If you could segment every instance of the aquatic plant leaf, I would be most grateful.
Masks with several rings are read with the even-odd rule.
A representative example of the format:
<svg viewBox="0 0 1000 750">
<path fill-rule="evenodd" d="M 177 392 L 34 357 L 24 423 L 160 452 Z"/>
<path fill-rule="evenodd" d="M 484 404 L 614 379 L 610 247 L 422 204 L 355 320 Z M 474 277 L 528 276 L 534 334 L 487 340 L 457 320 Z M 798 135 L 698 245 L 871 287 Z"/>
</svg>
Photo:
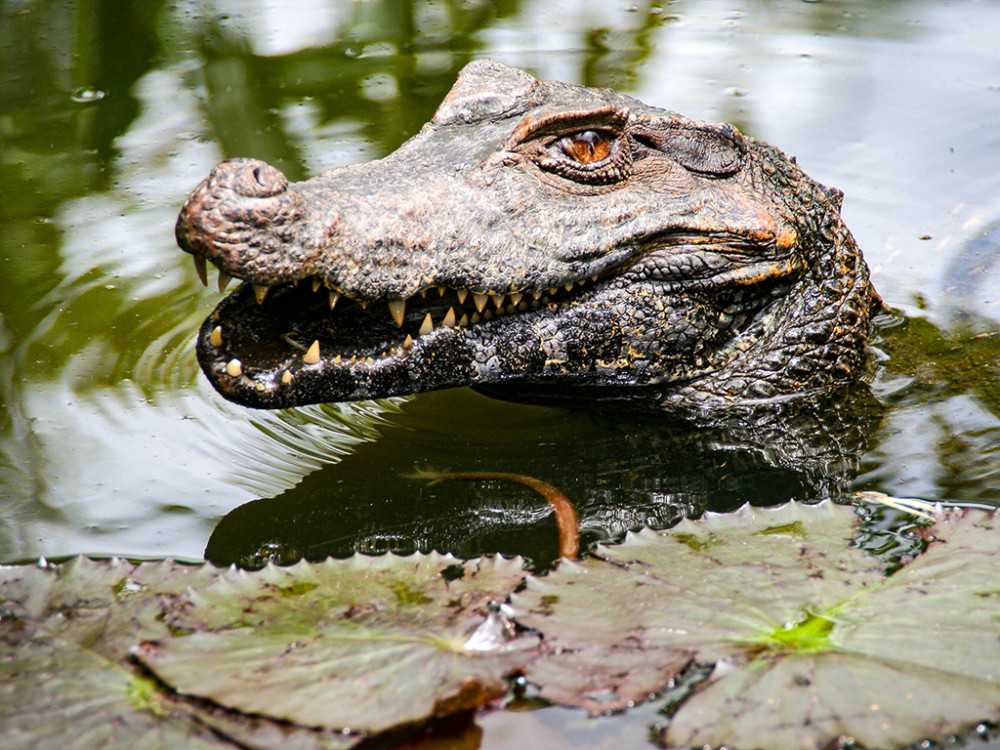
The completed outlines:
<svg viewBox="0 0 1000 750">
<path fill-rule="evenodd" d="M 159 748 L 163 750 L 233 747 L 206 728 L 193 721 L 187 712 L 175 710 L 170 701 L 152 682 L 60 637 L 34 640 L 0 662 L 0 746 L 6 749 L 54 750 L 104 748 Z"/>
<path fill-rule="evenodd" d="M 232 747 L 195 721 L 150 679 L 126 661 L 127 649 L 140 637 L 162 637 L 168 629 L 157 617 L 164 602 L 180 595 L 191 583 L 208 580 L 216 569 L 194 568 L 167 561 L 138 567 L 121 560 L 97 562 L 79 558 L 60 566 L 0 566 L 0 642 L 4 654 L 0 662 L 0 748 L 18 748 L 205 748 Z"/>
<path fill-rule="evenodd" d="M 304 727 L 259 716 L 252 716 L 229 710 L 207 701 L 193 702 L 194 709 L 193 713 L 199 724 L 211 729 L 240 747 L 252 748 L 256 750 L 350 750 L 365 739 L 359 736 L 317 727 Z"/>
<path fill-rule="evenodd" d="M 842 734 L 870 747 L 899 746 L 925 737 L 941 738 L 979 721 L 1000 718 L 1000 582 L 995 571 L 1000 539 L 996 516 L 977 511 L 951 512 L 936 522 L 928 551 L 886 579 L 878 560 L 850 544 L 857 519 L 852 509 L 825 503 L 815 506 L 791 504 L 777 509 L 749 509 L 681 524 L 667 533 L 639 532 L 619 546 L 600 548 L 601 559 L 562 567 L 545 579 L 529 578 L 526 590 L 511 597 L 518 623 L 541 630 L 550 656 L 528 667 L 527 677 L 539 686 L 543 697 L 596 711 L 618 708 L 666 686 L 681 661 L 716 664 L 715 671 L 675 711 L 663 738 L 671 746 L 767 747 L 771 750 L 826 747 Z M 604 682 L 572 679 L 594 663 L 601 665 Z M 642 681 L 628 674 L 642 653 L 647 659 Z M 655 668 L 660 667 L 662 682 L 651 687 Z"/>
<path fill-rule="evenodd" d="M 504 677 L 534 656 L 537 639 L 507 639 L 504 620 L 490 605 L 503 601 L 524 576 L 521 560 L 483 559 L 462 562 L 450 556 L 432 555 L 361 557 L 281 568 L 270 566 L 258 572 L 227 571 L 214 584 L 192 592 L 188 602 L 166 617 L 175 635 L 142 645 L 135 653 L 158 677 L 182 693 L 207 699 L 225 707 L 303 725 L 336 728 L 364 735 L 483 705 L 505 692 Z"/>
<path fill-rule="evenodd" d="M 709 662 L 739 654 L 746 639 L 800 619 L 803 600 L 830 606 L 840 600 L 844 587 L 827 576 L 827 568 L 872 584 L 881 579 L 881 563 L 867 555 L 845 556 L 843 550 L 853 533 L 853 512 L 828 503 L 818 506 L 787 505 L 776 509 L 743 509 L 731 514 L 709 514 L 700 522 L 684 521 L 664 535 L 647 529 L 629 536 L 625 544 L 599 547 L 600 559 L 566 564 L 545 578 L 529 578 L 526 591 L 513 597 L 516 618 L 520 624 L 542 631 L 547 648 L 558 655 L 534 664 L 527 676 L 542 687 L 542 696 L 562 703 L 584 706 L 593 713 L 623 708 L 661 689 L 695 658 Z M 587 683 L 566 684 L 548 679 L 554 669 L 591 676 Z M 603 684 L 595 676 L 600 672 L 619 677 Z M 642 664 L 640 678 L 626 667 L 631 662 Z M 741 607 L 740 592 L 754 598 Z"/>
</svg>

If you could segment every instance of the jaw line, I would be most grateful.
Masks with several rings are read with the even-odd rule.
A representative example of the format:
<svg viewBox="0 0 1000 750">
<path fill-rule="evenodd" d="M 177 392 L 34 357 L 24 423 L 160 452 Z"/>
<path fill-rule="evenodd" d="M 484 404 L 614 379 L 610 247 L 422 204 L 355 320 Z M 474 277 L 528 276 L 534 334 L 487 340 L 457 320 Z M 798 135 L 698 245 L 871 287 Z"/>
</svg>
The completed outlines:
<svg viewBox="0 0 1000 750">
<path fill-rule="evenodd" d="M 371 399 L 490 381 L 473 364 L 474 344 L 504 339 L 512 326 L 528 326 L 543 311 L 548 316 L 579 296 L 580 290 L 564 291 L 558 301 L 539 302 L 536 308 L 500 312 L 488 304 L 479 323 L 452 326 L 439 325 L 427 334 L 409 334 L 390 319 L 383 303 L 373 303 L 364 308 L 350 300 L 338 304 L 338 327 L 369 331 L 368 339 L 338 350 L 330 336 L 322 331 L 336 319 L 318 303 L 326 299 L 326 291 L 310 292 L 306 283 L 272 288 L 261 305 L 255 299 L 252 284 L 244 283 L 220 302 L 213 313 L 203 322 L 197 341 L 198 360 L 212 384 L 229 399 L 255 408 L 280 408 L 308 403 Z M 437 292 L 431 291 L 428 305 L 414 305 L 412 311 L 422 316 L 424 309 L 444 309 L 435 305 Z M 319 296 L 311 311 L 299 304 L 313 293 Z M 429 387 L 421 378 L 432 367 L 437 377 Z M 453 372 L 444 374 L 435 360 L 446 359 Z M 318 357 L 309 355 L 313 340 L 318 341 Z M 296 326 L 301 332 L 292 337 L 286 329 Z M 413 317 L 408 314 L 406 326 L 412 328 Z M 390 335 L 370 335 L 371 329 Z M 340 304 L 353 306 L 346 311 L 340 310 Z"/>
</svg>

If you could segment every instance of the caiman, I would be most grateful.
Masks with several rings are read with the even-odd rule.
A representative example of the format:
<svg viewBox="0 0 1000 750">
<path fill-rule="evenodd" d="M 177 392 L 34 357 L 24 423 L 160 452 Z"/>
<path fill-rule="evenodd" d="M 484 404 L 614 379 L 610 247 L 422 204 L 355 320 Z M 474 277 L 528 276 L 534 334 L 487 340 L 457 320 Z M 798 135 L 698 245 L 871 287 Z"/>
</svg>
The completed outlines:
<svg viewBox="0 0 1000 750">
<path fill-rule="evenodd" d="M 702 409 L 761 403 L 828 392 L 857 378 L 865 361 L 870 319 L 879 302 L 860 252 L 840 216 L 841 192 L 815 183 L 784 153 L 725 124 L 693 120 L 609 90 L 545 81 L 488 59 L 468 64 L 430 122 L 396 151 L 378 161 L 333 169 L 305 182 L 291 183 L 275 168 L 255 159 L 234 159 L 218 164 L 187 200 L 176 224 L 177 241 L 193 258 L 204 283 L 208 261 L 218 267 L 220 290 L 234 277 L 246 282 L 222 302 L 200 330 L 198 361 L 216 389 L 232 401 L 263 408 L 378 398 L 457 386 L 512 388 L 536 396 L 643 400 L 664 406 Z"/>
</svg>

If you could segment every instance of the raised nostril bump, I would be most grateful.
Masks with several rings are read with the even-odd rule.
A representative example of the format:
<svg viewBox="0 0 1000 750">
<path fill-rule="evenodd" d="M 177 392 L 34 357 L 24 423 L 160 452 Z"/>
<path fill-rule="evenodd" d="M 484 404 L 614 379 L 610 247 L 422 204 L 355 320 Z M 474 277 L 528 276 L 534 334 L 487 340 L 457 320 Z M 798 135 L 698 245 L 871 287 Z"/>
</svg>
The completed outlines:
<svg viewBox="0 0 1000 750">
<path fill-rule="evenodd" d="M 263 162 L 256 162 L 252 167 L 244 172 L 245 179 L 240 181 L 237 187 L 244 195 L 256 197 L 269 197 L 284 191 L 288 183 L 284 175 L 277 169 Z"/>
<path fill-rule="evenodd" d="M 288 180 L 279 170 L 262 161 L 250 159 L 234 159 L 218 165 L 214 171 L 213 178 L 216 183 L 226 185 L 240 195 L 248 197 L 266 198 L 284 192 L 288 185 Z"/>
</svg>

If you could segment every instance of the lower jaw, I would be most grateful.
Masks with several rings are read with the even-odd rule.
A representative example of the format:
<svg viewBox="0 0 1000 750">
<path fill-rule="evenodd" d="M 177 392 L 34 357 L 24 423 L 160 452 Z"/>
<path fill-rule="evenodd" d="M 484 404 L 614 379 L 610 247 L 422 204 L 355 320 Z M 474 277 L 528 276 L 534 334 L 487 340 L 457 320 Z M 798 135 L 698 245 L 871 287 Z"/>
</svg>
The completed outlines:
<svg viewBox="0 0 1000 750">
<path fill-rule="evenodd" d="M 476 379 L 465 327 L 441 325 L 423 334 L 411 318 L 401 327 L 386 316 L 346 301 L 359 309 L 338 310 L 336 317 L 322 307 L 321 296 L 295 287 L 272 289 L 263 305 L 257 303 L 250 285 L 243 285 L 223 301 L 201 327 L 197 347 L 199 362 L 214 387 L 230 400 L 258 408 L 279 408 L 310 403 L 372 399 L 468 384 Z"/>
</svg>

